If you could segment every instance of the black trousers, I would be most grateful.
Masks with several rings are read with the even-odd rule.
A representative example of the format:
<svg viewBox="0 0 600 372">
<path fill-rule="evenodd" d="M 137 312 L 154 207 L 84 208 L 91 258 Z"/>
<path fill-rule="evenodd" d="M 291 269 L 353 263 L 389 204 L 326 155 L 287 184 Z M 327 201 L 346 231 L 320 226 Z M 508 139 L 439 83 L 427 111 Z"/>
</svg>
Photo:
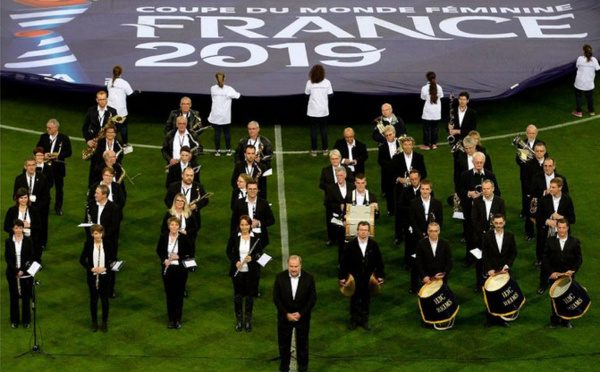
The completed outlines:
<svg viewBox="0 0 600 372">
<path fill-rule="evenodd" d="M 298 367 L 298 371 L 301 372 L 308 371 L 309 355 L 309 339 L 310 321 L 291 322 L 286 320 L 284 321 L 280 319 L 278 322 L 278 340 L 280 356 L 280 364 L 279 371 L 284 372 L 288 372 L 290 366 L 292 337 L 294 328 L 296 329 L 296 346 Z"/>
<path fill-rule="evenodd" d="M 10 300 L 10 321 L 17 324 L 20 322 L 21 314 L 22 312 L 22 319 L 24 324 L 31 323 L 31 298 L 32 294 L 33 278 L 20 279 L 21 295 L 20 298 L 18 287 L 16 276 L 9 275 L 7 271 L 7 279 L 9 288 Z M 21 312 L 19 309 L 19 298 L 21 299 Z"/>
<path fill-rule="evenodd" d="M 162 275 L 166 297 L 168 317 L 169 321 L 176 322 L 181 322 L 184 298 L 184 291 L 188 276 L 188 271 L 181 265 L 171 265 L 167 270 L 166 275 Z M 164 272 L 164 265 L 163 268 L 163 274 Z"/>
<path fill-rule="evenodd" d="M 351 321 L 361 324 L 367 323 L 369 319 L 369 315 L 370 299 L 371 295 L 369 285 L 370 277 L 365 278 L 355 278 L 356 283 L 356 287 L 355 292 L 350 301 L 350 307 Z"/>
<path fill-rule="evenodd" d="M 90 294 L 90 310 L 92 322 L 97 324 L 98 318 L 98 301 L 100 298 L 102 309 L 102 322 L 106 322 L 108 320 L 109 310 L 109 304 L 108 291 L 110 279 L 110 274 L 108 273 L 99 276 L 98 288 L 96 288 L 96 284 L 97 276 L 93 274 L 89 271 L 87 277 L 87 282 Z"/>
</svg>

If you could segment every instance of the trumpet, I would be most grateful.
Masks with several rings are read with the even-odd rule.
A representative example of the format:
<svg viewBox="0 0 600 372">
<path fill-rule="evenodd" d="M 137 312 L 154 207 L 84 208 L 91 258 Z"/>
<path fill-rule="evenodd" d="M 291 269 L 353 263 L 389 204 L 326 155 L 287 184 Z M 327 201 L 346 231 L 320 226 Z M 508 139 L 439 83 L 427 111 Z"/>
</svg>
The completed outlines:
<svg viewBox="0 0 600 372">
<path fill-rule="evenodd" d="M 82 159 L 86 161 L 90 160 L 95 153 L 98 146 L 94 147 L 89 147 L 89 146 L 83 150 L 82 151 Z M 96 144 L 99 140 L 105 137 L 105 130 L 106 126 L 104 128 L 100 130 L 98 134 L 93 140 Z"/>
<path fill-rule="evenodd" d="M 535 155 L 534 150 L 525 142 L 521 139 L 521 135 L 519 134 L 513 139 L 512 144 L 517 146 L 517 157 L 521 163 L 525 163 L 529 160 L 533 159 Z"/>
</svg>

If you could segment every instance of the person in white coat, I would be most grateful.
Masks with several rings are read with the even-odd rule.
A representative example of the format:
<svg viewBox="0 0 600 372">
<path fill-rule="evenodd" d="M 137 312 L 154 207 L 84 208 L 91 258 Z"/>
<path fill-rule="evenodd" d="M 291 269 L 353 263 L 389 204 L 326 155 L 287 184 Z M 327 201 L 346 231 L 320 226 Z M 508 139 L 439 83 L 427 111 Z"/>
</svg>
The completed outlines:
<svg viewBox="0 0 600 372">
<path fill-rule="evenodd" d="M 225 135 L 226 155 L 231 157 L 231 134 L 230 130 L 231 122 L 231 113 L 232 99 L 238 99 L 241 95 L 232 87 L 225 84 L 225 73 L 219 72 L 215 75 L 216 77 L 217 83 L 211 87 L 211 94 L 212 102 L 211 111 L 208 118 L 209 123 L 212 125 L 215 131 L 215 156 L 220 156 L 220 143 L 221 129 Z"/>
</svg>

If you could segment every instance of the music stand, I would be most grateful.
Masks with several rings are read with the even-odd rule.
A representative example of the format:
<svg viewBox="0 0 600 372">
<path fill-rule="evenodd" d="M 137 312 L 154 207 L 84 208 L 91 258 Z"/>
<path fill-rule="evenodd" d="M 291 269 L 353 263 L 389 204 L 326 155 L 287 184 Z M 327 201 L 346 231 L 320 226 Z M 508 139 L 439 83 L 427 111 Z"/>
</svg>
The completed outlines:
<svg viewBox="0 0 600 372">
<path fill-rule="evenodd" d="M 54 360 L 54 357 L 50 354 L 44 352 L 38 344 L 37 335 L 37 320 L 36 299 L 35 290 L 36 286 L 40 285 L 41 283 L 35 280 L 35 274 L 41 266 L 35 262 L 33 263 L 38 265 L 33 271 L 29 271 L 33 277 L 32 292 L 32 299 L 33 325 L 33 333 L 34 343 L 32 349 L 24 352 L 15 356 L 15 358 L 18 358 L 28 354 L 33 354 L 38 353 Z"/>
</svg>

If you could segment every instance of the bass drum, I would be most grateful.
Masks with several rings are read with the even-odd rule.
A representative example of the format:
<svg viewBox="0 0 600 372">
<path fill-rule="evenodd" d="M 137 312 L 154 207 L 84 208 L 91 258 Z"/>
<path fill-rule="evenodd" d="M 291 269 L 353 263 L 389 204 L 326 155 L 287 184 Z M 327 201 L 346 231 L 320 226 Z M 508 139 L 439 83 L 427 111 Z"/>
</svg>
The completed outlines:
<svg viewBox="0 0 600 372">
<path fill-rule="evenodd" d="M 456 316 L 460 308 L 455 296 L 448 286 L 444 283 L 442 279 L 433 279 L 430 283 L 423 285 L 418 294 L 418 302 L 421 315 L 424 322 L 429 324 L 433 324 L 434 328 L 438 330 L 446 330 L 452 328 L 454 324 Z"/>
<path fill-rule="evenodd" d="M 556 280 L 551 287 L 549 292 L 554 310 L 557 315 L 563 319 L 567 320 L 580 318 L 585 314 L 591 305 L 591 301 L 586 289 L 569 276 L 565 276 Z"/>
<path fill-rule="evenodd" d="M 517 283 L 512 279 L 508 273 L 502 273 L 489 277 L 486 281 L 483 290 L 484 299 L 486 306 L 488 312 L 492 315 L 501 317 L 504 321 L 512 321 L 517 319 L 520 310 L 525 303 L 526 299 Z"/>
</svg>

